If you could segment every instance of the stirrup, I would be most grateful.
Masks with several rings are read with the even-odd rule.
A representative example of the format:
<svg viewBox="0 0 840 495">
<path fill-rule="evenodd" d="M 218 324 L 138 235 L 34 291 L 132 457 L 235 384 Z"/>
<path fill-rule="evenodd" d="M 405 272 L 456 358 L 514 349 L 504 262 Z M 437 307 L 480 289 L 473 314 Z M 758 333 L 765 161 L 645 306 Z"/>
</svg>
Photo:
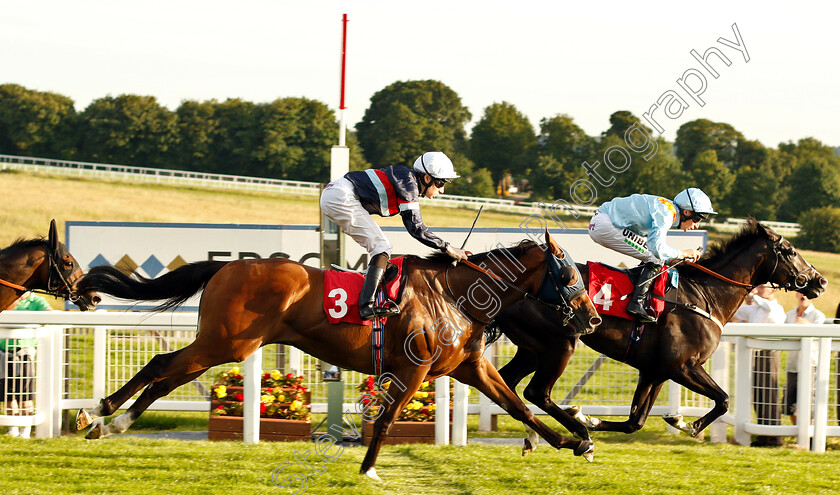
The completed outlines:
<svg viewBox="0 0 840 495">
<path fill-rule="evenodd" d="M 633 307 L 635 305 L 631 302 L 627 307 L 626 312 L 636 317 L 640 322 L 651 323 L 655 323 L 658 319 L 654 316 L 650 315 L 644 307 L 640 305 L 641 311 Z"/>
<path fill-rule="evenodd" d="M 385 299 L 380 307 L 373 305 L 360 307 L 360 318 L 363 320 L 371 320 L 375 318 L 378 318 L 394 316 L 400 314 L 400 309 L 395 301 L 389 299 Z"/>
</svg>

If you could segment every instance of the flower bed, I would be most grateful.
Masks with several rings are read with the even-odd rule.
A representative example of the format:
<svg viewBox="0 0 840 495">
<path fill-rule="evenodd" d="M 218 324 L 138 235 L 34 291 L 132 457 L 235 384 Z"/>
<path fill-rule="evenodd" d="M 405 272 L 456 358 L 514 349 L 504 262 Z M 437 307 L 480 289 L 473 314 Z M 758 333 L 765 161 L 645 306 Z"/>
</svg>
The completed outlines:
<svg viewBox="0 0 840 495">
<path fill-rule="evenodd" d="M 308 441 L 310 437 L 310 391 L 302 385 L 303 376 L 296 377 L 291 374 L 283 375 L 277 369 L 263 375 L 261 382 L 260 417 L 260 439 L 270 441 Z M 241 440 L 243 435 L 243 378 L 237 367 L 226 372 L 219 374 L 213 388 L 211 398 L 209 430 L 208 439 L 213 440 Z"/>
<path fill-rule="evenodd" d="M 427 381 L 422 383 L 412 399 L 401 412 L 389 431 L 383 444 L 420 443 L 435 443 L 435 381 Z M 391 382 L 385 382 L 380 390 L 375 389 L 375 377 L 369 376 L 356 388 L 363 394 L 361 402 L 366 405 L 373 401 L 377 403 L 369 407 L 367 415 L 375 417 L 378 409 L 384 401 Z M 373 432 L 373 421 L 364 421 L 362 429 L 362 439 L 363 445 L 369 445 Z M 450 398 L 452 395 L 450 383 Z M 450 423 L 450 437 L 451 435 L 451 421 Z"/>
</svg>

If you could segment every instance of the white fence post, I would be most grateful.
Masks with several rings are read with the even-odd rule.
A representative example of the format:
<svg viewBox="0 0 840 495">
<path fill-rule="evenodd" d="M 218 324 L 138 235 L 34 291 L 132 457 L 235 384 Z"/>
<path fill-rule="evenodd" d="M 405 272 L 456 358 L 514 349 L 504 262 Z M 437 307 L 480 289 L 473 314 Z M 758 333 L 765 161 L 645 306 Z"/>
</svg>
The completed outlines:
<svg viewBox="0 0 840 495">
<path fill-rule="evenodd" d="M 244 390 L 243 394 L 244 398 L 243 407 L 243 439 L 244 443 L 259 443 L 260 417 L 260 395 L 262 352 L 262 348 L 260 348 L 246 359 L 243 366 Z"/>
<path fill-rule="evenodd" d="M 491 409 L 493 402 L 486 396 L 480 393 L 479 402 L 479 420 L 478 429 L 481 431 L 491 431 L 492 427 L 492 420 Z M 495 342 L 485 350 L 484 357 L 492 363 L 494 363 L 496 344 Z"/>
<path fill-rule="evenodd" d="M 104 399 L 106 395 L 106 366 L 107 344 L 107 329 L 101 325 L 94 327 L 94 349 L 93 372 L 93 400 L 90 406 L 95 406 L 99 400 Z"/>
<path fill-rule="evenodd" d="M 668 391 L 669 395 L 668 400 L 668 406 L 669 414 L 675 415 L 680 413 L 681 395 L 681 386 L 672 380 L 668 380 Z M 669 425 L 667 428 L 668 433 L 679 434 L 681 431 Z"/>
<path fill-rule="evenodd" d="M 800 341 L 800 347 L 797 378 L 797 388 L 799 392 L 797 394 L 797 445 L 805 449 L 810 449 L 811 420 L 813 407 L 812 402 L 812 369 L 811 359 L 813 339 L 809 338 L 802 338 Z"/>
<path fill-rule="evenodd" d="M 468 393 L 469 387 L 455 379 L 454 386 L 453 416 L 452 427 L 452 445 L 463 446 L 467 444 L 467 417 Z"/>
<path fill-rule="evenodd" d="M 449 387 L 450 378 L 446 375 L 435 379 L 435 445 L 449 445 L 449 404 L 450 400 Z"/>
<path fill-rule="evenodd" d="M 750 445 L 751 435 L 745 431 L 745 425 L 751 418 L 750 400 L 751 396 L 751 374 L 752 366 L 750 349 L 746 346 L 747 337 L 736 337 L 736 365 L 734 431 L 735 441 L 741 445 Z"/>
<path fill-rule="evenodd" d="M 826 437 L 826 431 L 828 419 L 828 397 L 829 383 L 831 340 L 830 338 L 819 338 L 819 351 L 815 387 L 814 437 L 812 450 L 817 453 L 821 453 L 825 452 Z M 801 389 L 800 394 L 811 389 L 807 388 Z M 808 373 L 810 376 L 810 363 L 809 361 Z M 799 372 L 802 373 L 802 367 Z"/>
<path fill-rule="evenodd" d="M 711 358 L 711 377 L 725 392 L 728 388 L 729 378 L 730 343 L 727 341 L 721 341 L 718 348 Z M 710 441 L 717 443 L 725 443 L 727 440 L 727 425 L 719 418 L 710 425 Z"/>
<path fill-rule="evenodd" d="M 298 376 L 303 374 L 303 353 L 298 349 L 292 346 L 287 346 L 288 353 L 289 359 L 289 370 L 294 376 Z"/>
</svg>

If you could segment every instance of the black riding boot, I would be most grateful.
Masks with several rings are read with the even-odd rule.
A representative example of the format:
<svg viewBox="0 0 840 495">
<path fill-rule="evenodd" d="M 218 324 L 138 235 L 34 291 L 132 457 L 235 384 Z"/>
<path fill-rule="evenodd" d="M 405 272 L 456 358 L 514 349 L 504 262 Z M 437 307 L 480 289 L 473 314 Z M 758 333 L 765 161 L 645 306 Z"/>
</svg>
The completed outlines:
<svg viewBox="0 0 840 495">
<path fill-rule="evenodd" d="M 387 300 L 383 307 L 375 306 L 375 294 L 382 281 L 389 258 L 386 253 L 380 253 L 371 258 L 361 292 L 359 298 L 359 306 L 360 316 L 362 320 L 369 320 L 379 317 L 384 317 L 393 316 L 399 314 L 400 310 L 393 301 Z"/>
<path fill-rule="evenodd" d="M 647 262 L 644 266 L 639 277 L 639 281 L 635 287 L 632 295 L 631 300 L 626 309 L 628 313 L 635 316 L 642 322 L 656 322 L 657 318 L 649 314 L 645 309 L 644 304 L 646 296 L 653 283 L 653 279 L 660 271 L 663 265 L 653 262 Z"/>
</svg>

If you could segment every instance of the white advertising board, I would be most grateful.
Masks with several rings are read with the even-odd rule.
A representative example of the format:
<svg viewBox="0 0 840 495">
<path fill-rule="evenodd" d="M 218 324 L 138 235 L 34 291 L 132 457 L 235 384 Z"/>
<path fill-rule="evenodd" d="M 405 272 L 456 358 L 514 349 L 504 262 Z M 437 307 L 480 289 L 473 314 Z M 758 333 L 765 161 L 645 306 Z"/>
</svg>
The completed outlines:
<svg viewBox="0 0 840 495">
<path fill-rule="evenodd" d="M 315 225 L 267 225 L 94 222 L 67 221 L 66 226 L 66 244 L 86 272 L 91 267 L 108 264 L 128 268 L 144 277 L 156 278 L 186 263 L 208 260 L 232 261 L 237 259 L 283 257 L 315 267 L 320 265 L 320 236 Z M 636 266 L 637 261 L 596 244 L 589 237 L 586 229 L 557 229 L 550 229 L 552 237 L 578 262 L 599 261 L 613 265 Z M 530 222 L 526 228 L 475 228 L 465 248 L 475 253 L 512 245 L 526 238 L 542 242 L 544 237 L 539 222 Z M 394 248 L 394 256 L 409 254 L 424 256 L 432 251 L 415 240 L 401 227 L 383 227 Z M 707 235 L 704 231 L 687 232 L 673 231 L 668 234 L 668 243 L 679 249 L 697 248 L 706 244 Z M 367 253 L 351 239 L 346 239 L 347 267 L 364 270 L 367 264 Z M 155 304 L 120 301 L 103 295 L 100 309 L 149 309 Z M 466 227 L 432 228 L 436 234 L 455 245 L 460 245 L 469 231 Z M 196 296 L 182 306 L 181 310 L 195 311 L 199 303 Z"/>
</svg>

